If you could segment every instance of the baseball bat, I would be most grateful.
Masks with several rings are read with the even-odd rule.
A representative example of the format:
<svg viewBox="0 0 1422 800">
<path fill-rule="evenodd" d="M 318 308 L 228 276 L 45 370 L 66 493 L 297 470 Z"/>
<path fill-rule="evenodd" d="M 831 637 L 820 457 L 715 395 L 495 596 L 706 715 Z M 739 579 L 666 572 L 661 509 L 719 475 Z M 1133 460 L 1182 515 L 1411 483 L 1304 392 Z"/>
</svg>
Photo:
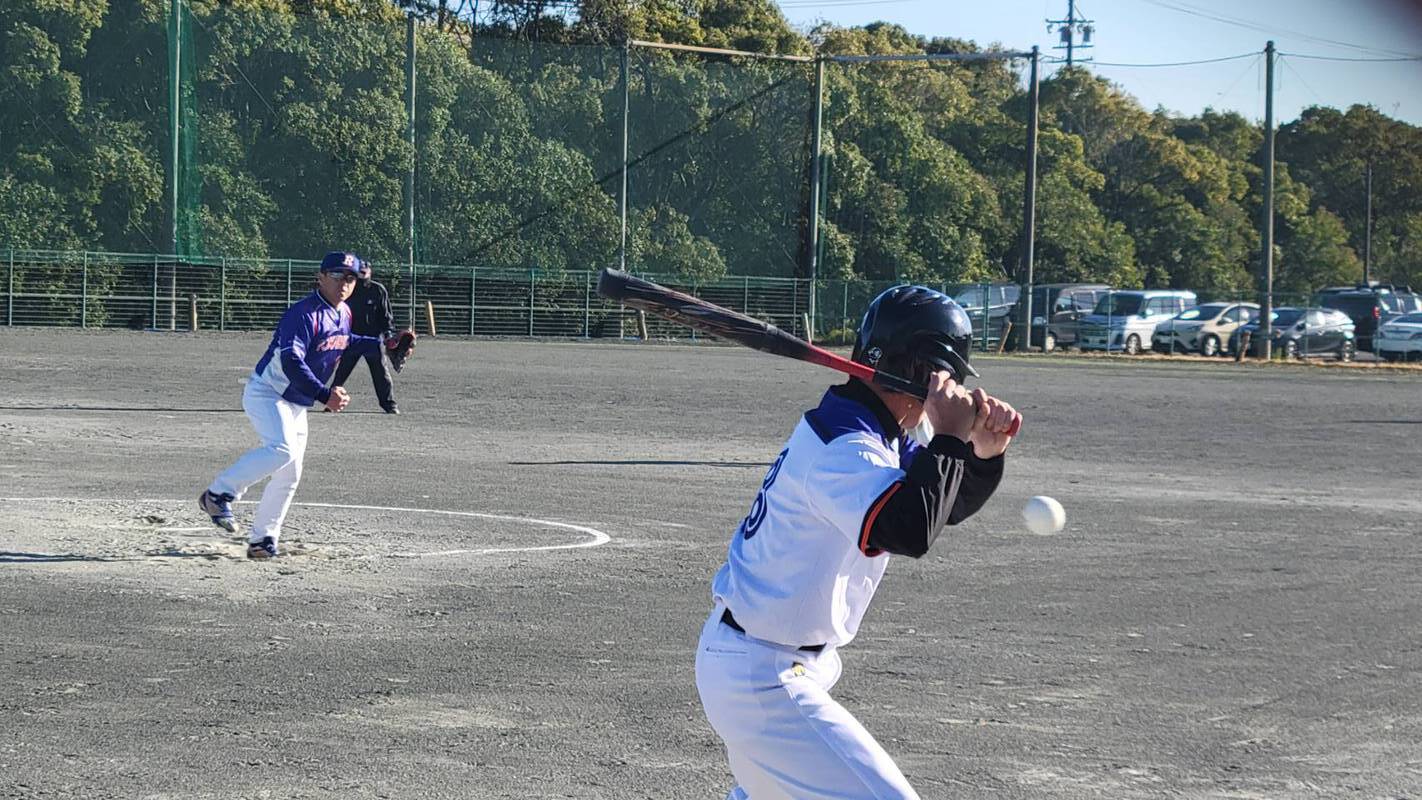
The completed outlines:
<svg viewBox="0 0 1422 800">
<path fill-rule="evenodd" d="M 672 321 L 760 351 L 817 364 L 922 400 L 927 398 L 927 387 L 848 359 L 811 344 L 770 324 L 681 292 L 638 278 L 620 270 L 604 269 L 600 274 L 597 288 L 600 295 L 628 306 L 652 313 Z M 1020 421 L 1009 433 L 1015 436 L 1020 426 Z"/>
</svg>

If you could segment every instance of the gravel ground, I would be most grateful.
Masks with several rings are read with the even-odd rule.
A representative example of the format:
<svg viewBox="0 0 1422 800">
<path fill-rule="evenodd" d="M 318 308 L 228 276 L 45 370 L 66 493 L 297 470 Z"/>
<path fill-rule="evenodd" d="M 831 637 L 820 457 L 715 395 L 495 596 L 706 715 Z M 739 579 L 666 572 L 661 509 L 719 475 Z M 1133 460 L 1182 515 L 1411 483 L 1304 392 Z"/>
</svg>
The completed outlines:
<svg viewBox="0 0 1422 800">
<path fill-rule="evenodd" d="M 241 384 L 265 343 L 264 335 L 0 330 L 9 357 L 0 405 L 0 798 L 721 798 L 732 780 L 695 696 L 692 650 L 727 541 L 789 430 L 835 376 L 812 366 L 729 347 L 428 339 L 396 385 L 402 416 L 380 415 L 364 372 L 355 373 L 350 412 L 313 415 L 305 474 L 285 533 L 289 556 L 265 564 L 245 561 L 239 541 L 208 525 L 193 500 L 214 474 L 256 441 L 240 408 Z M 879 738 L 925 798 L 1422 798 L 1422 372 L 1098 359 L 979 358 L 985 384 L 1027 414 L 997 498 L 921 560 L 895 559 L 857 640 L 844 650 L 846 674 L 835 693 Z M 1049 538 L 1026 534 L 1018 509 L 1031 494 L 1055 495 L 1068 511 L 1067 530 Z"/>
</svg>

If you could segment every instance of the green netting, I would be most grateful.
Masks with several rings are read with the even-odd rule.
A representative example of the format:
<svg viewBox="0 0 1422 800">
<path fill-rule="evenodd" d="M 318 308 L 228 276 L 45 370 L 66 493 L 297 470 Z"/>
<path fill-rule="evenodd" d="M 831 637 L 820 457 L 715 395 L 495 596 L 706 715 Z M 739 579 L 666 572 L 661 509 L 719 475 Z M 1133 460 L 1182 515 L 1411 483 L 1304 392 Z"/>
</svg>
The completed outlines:
<svg viewBox="0 0 1422 800">
<path fill-rule="evenodd" d="M 33 2 L 0 2 L 0 48 L 6 68 L 0 70 L 0 241 L 4 246 L 84 249 L 101 240 L 120 250 L 151 251 L 167 249 L 164 167 L 161 152 L 168 107 L 163 13 L 146 3 L 118 3 L 101 15 Z"/>
<path fill-rule="evenodd" d="M 413 157 L 405 137 L 405 21 L 392 7 L 383 19 L 334 16 L 328 12 L 276 13 L 207 0 L 192 0 L 189 31 L 195 75 L 182 94 L 189 102 L 183 152 L 191 156 L 188 168 L 198 175 L 199 190 L 186 185 L 182 204 L 196 220 L 186 252 L 253 258 L 280 256 L 316 258 L 329 249 L 353 249 L 377 260 L 406 259 L 408 246 L 403 221 L 405 175 Z"/>
<path fill-rule="evenodd" d="M 1026 121 L 1012 118 L 1023 113 L 1011 61 L 837 62 L 826 64 L 823 156 L 824 212 L 819 275 L 933 283 L 1013 277 L 1019 262 Z"/>
<path fill-rule="evenodd" d="M 814 65 L 807 63 L 720 57 L 634 47 L 630 52 L 629 177 L 630 263 L 640 269 L 706 281 L 727 274 L 791 277 L 808 275 L 808 201 L 815 93 Z"/>
<path fill-rule="evenodd" d="M 419 40 L 416 105 L 419 164 L 417 172 L 417 258 L 424 262 L 485 267 L 567 270 L 598 268 L 616 262 L 619 239 L 617 195 L 621 135 L 620 50 L 594 47 L 554 46 L 497 38 L 464 39 L 426 29 Z"/>
</svg>

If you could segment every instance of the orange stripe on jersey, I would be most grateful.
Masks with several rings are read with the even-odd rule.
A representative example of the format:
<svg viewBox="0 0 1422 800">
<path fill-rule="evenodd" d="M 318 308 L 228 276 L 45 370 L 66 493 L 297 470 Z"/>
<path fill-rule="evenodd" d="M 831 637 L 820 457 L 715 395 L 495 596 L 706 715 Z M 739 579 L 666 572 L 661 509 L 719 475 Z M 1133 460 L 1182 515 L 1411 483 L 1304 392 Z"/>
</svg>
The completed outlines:
<svg viewBox="0 0 1422 800">
<path fill-rule="evenodd" d="M 859 548 L 864 555 L 872 557 L 878 555 L 883 551 L 875 549 L 871 553 L 868 543 L 870 532 L 877 517 L 887 502 L 903 485 L 902 481 L 897 481 L 891 484 L 872 506 L 866 516 L 862 527 Z"/>
</svg>

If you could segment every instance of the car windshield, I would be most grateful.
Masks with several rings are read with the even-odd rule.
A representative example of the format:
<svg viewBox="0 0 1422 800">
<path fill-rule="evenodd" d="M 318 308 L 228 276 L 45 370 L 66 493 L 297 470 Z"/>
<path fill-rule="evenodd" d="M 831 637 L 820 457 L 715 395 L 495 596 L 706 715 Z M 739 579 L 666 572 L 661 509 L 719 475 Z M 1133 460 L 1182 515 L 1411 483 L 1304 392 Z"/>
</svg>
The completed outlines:
<svg viewBox="0 0 1422 800">
<path fill-rule="evenodd" d="M 1271 318 L 1273 327 L 1289 326 L 1295 323 L 1301 318 L 1304 313 L 1302 309 L 1283 309 L 1273 312 Z"/>
<path fill-rule="evenodd" d="M 1413 313 L 1409 313 L 1392 320 L 1394 322 L 1401 323 L 1422 324 L 1422 312 L 1415 312 Z"/>
<path fill-rule="evenodd" d="M 995 307 L 1017 303 L 1020 296 L 1020 288 L 1016 285 L 975 285 L 964 290 L 954 298 L 957 303 L 967 309 L 975 308 L 980 309 L 984 306 L 985 302 L 991 307 Z"/>
<path fill-rule="evenodd" d="M 1176 320 L 1186 321 L 1197 320 L 1209 320 L 1215 318 L 1227 307 L 1222 304 L 1207 304 L 1193 308 L 1188 309 L 1175 317 Z"/>
<path fill-rule="evenodd" d="M 1099 301 L 1093 311 L 1095 315 L 1112 316 L 1131 316 L 1140 312 L 1144 299 L 1141 295 L 1123 294 L 1108 294 Z"/>
<path fill-rule="evenodd" d="M 1374 295 L 1368 294 L 1364 295 L 1336 294 L 1321 298 L 1320 304 L 1325 307 L 1337 309 L 1352 315 L 1370 314 L 1376 302 Z"/>
</svg>

